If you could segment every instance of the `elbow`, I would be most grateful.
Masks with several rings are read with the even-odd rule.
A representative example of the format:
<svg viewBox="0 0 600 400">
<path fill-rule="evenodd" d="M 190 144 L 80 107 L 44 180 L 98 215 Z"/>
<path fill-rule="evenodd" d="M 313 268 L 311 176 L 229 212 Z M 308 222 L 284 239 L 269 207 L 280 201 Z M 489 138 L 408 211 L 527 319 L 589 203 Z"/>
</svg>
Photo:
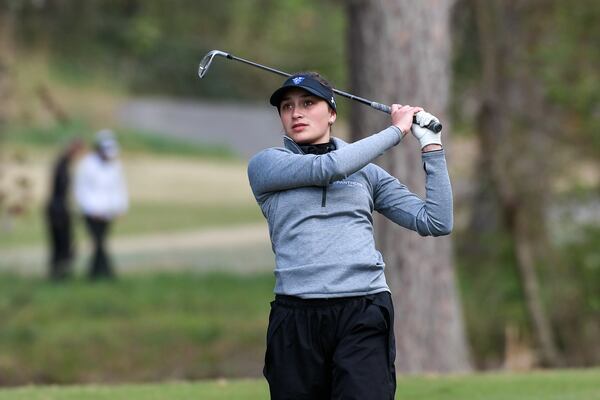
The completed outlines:
<svg viewBox="0 0 600 400">
<path fill-rule="evenodd" d="M 439 221 L 436 223 L 431 225 L 430 230 L 432 236 L 436 237 L 449 235 L 452 232 L 453 228 L 453 219 L 449 217 L 448 221 Z"/>
<path fill-rule="evenodd" d="M 423 236 L 431 236 L 436 237 L 449 235 L 453 229 L 453 215 L 451 214 L 436 217 L 431 215 L 427 215 L 422 221 L 421 229 L 419 229 L 419 233 Z"/>
<path fill-rule="evenodd" d="M 432 232 L 432 236 L 435 237 L 445 236 L 449 235 L 452 231 L 452 226 L 448 226 L 450 227 L 444 227 L 443 229 L 439 229 L 435 231 Z"/>
</svg>

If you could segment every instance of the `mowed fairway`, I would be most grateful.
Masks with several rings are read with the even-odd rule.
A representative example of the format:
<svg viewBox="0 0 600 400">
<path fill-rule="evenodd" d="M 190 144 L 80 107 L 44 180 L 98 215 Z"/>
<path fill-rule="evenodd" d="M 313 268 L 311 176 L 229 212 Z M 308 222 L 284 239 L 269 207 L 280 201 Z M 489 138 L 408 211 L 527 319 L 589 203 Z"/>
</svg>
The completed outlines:
<svg viewBox="0 0 600 400">
<path fill-rule="evenodd" d="M 399 379 L 396 398 L 400 400 L 591 400 L 600 399 L 600 369 L 584 370 L 538 372 L 518 374 L 500 373 L 445 377 L 404 377 Z M 177 383 L 107 386 L 29 387 L 0 390 L 0 400 L 160 400 L 178 400 L 191 399 L 214 400 L 251 400 L 268 399 L 268 387 L 263 379 L 254 380 L 232 380 L 203 381 L 195 383 Z"/>
</svg>

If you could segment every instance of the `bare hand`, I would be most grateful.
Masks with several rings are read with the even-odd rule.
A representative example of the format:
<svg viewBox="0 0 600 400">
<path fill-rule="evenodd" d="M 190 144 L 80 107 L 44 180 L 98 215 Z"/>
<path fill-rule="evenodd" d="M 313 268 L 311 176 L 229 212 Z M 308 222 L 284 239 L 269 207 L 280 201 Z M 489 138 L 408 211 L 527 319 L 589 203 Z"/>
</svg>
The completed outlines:
<svg viewBox="0 0 600 400">
<path fill-rule="evenodd" d="M 391 114 L 392 124 L 402 130 L 402 132 L 407 133 L 411 128 L 413 122 L 413 118 L 414 114 L 424 110 L 420 107 L 414 107 L 407 105 L 403 106 L 399 104 L 392 104 L 391 109 Z"/>
</svg>

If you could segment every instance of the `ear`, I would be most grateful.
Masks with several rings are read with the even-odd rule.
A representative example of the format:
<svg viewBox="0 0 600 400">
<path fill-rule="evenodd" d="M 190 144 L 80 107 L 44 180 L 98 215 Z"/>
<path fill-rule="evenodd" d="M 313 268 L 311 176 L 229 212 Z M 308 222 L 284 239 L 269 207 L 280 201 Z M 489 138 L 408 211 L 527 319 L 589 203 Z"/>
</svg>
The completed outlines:
<svg viewBox="0 0 600 400">
<path fill-rule="evenodd" d="M 330 109 L 330 115 L 328 123 L 331 127 L 336 120 L 337 116 L 337 112 L 334 110 Z"/>
</svg>

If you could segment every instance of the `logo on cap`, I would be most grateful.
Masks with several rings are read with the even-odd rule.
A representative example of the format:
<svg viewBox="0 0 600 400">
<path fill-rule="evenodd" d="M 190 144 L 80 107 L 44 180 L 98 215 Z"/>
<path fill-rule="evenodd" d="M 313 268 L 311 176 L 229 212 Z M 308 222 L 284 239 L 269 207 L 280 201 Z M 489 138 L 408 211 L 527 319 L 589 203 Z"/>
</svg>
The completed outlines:
<svg viewBox="0 0 600 400">
<path fill-rule="evenodd" d="M 301 76 L 300 77 L 296 77 L 292 79 L 293 83 L 296 85 L 300 84 L 305 78 L 306 77 Z"/>
</svg>

